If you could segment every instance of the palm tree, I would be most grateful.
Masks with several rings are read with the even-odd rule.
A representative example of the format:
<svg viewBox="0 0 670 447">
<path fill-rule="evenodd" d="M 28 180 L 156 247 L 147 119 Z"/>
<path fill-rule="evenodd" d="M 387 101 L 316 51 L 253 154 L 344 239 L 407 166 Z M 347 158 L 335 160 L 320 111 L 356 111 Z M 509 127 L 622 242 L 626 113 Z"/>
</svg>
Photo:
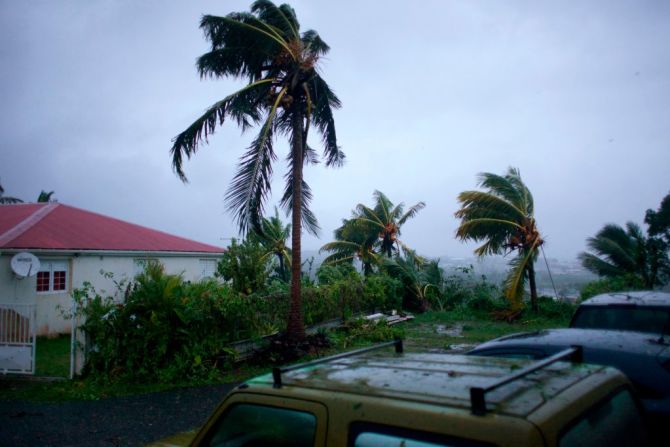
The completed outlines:
<svg viewBox="0 0 670 447">
<path fill-rule="evenodd" d="M 251 5 L 251 12 L 232 13 L 224 17 L 204 15 L 199 25 L 211 43 L 211 50 L 198 58 L 197 65 L 201 77 L 230 77 L 247 79 L 248 85 L 214 104 L 186 130 L 175 137 L 171 151 L 174 170 L 184 182 L 183 160 L 194 155 L 199 145 L 230 117 L 244 130 L 259 124 L 261 130 L 242 157 L 236 174 L 225 197 L 242 233 L 251 228 L 260 231 L 265 201 L 270 192 L 273 163 L 277 158 L 273 144 L 276 135 L 287 135 L 291 148 L 288 158 L 289 168 L 281 204 L 292 216 L 291 300 L 287 328 L 287 336 L 293 340 L 305 337 L 300 290 L 301 262 L 301 234 L 303 222 L 307 231 L 316 234 L 319 225 L 308 206 L 312 195 L 309 186 L 303 181 L 303 165 L 316 162 L 316 153 L 307 143 L 308 133 L 313 124 L 321 135 L 327 167 L 343 164 L 344 156 L 337 145 L 333 109 L 340 106 L 339 100 L 317 71 L 318 59 L 329 51 L 328 46 L 313 29 L 301 33 L 294 9 L 286 4 L 278 6 L 267 0 L 258 0 Z"/>
<path fill-rule="evenodd" d="M 485 241 L 475 252 L 480 257 L 493 254 L 507 254 L 516 251 L 518 255 L 510 261 L 511 269 L 505 281 L 505 294 L 514 307 L 519 307 L 526 279 L 530 284 L 531 306 L 534 311 L 538 311 L 534 263 L 543 241 L 537 228 L 534 216 L 534 205 L 532 195 L 522 180 L 518 169 L 510 167 L 504 176 L 488 173 L 480 173 L 478 185 L 486 191 L 464 191 L 458 197 L 461 207 L 454 215 L 462 220 L 455 235 L 462 240 Z"/>
<path fill-rule="evenodd" d="M 6 204 L 23 203 L 23 200 L 13 197 L 4 195 L 4 189 L 0 183 L 0 204 Z"/>
<path fill-rule="evenodd" d="M 651 288 L 659 283 L 659 270 L 666 264 L 667 258 L 662 250 L 657 250 L 655 238 L 646 238 L 640 227 L 632 222 L 628 222 L 625 229 L 617 224 L 607 224 L 593 237 L 587 239 L 587 245 L 592 253 L 586 252 L 579 253 L 579 258 L 585 268 L 600 276 L 607 277 L 619 277 L 627 275 L 632 275 L 641 279 L 646 288 Z"/>
<path fill-rule="evenodd" d="M 331 254 L 325 258 L 323 262 L 327 264 L 335 264 L 345 262 L 351 263 L 355 260 L 361 262 L 364 275 L 367 276 L 373 272 L 373 267 L 378 264 L 380 257 L 375 251 L 374 245 L 378 238 L 378 234 L 369 232 L 359 225 L 356 225 L 355 221 L 344 219 L 341 227 L 335 230 L 334 234 L 335 240 L 324 245 L 319 251 L 331 252 Z"/>
<path fill-rule="evenodd" d="M 333 253 L 323 261 L 327 263 L 351 262 L 357 258 L 362 264 L 365 275 L 372 273 L 373 266 L 379 264 L 381 255 L 390 258 L 394 255 L 399 255 L 399 248 L 408 249 L 399 239 L 401 226 L 425 207 L 425 202 L 420 202 L 411 207 L 408 211 L 404 213 L 404 202 L 395 206 L 381 191 L 375 191 L 373 195 L 375 200 L 373 209 L 359 203 L 354 211 L 351 219 L 344 219 L 341 227 L 334 231 L 335 240 L 323 246 L 319 251 L 328 251 Z"/>
<path fill-rule="evenodd" d="M 284 225 L 279 216 L 278 210 L 275 206 L 275 215 L 269 218 L 263 218 L 261 225 L 261 232 L 254 232 L 253 236 L 258 240 L 265 250 L 263 259 L 267 259 L 270 256 L 276 256 L 278 263 L 277 273 L 282 281 L 289 281 L 289 273 L 287 266 L 291 266 L 291 250 L 287 247 L 286 242 L 291 233 L 291 224 Z"/>
<path fill-rule="evenodd" d="M 39 203 L 43 203 L 52 202 L 51 196 L 56 192 L 54 191 L 47 192 L 43 190 L 42 190 L 39 195 L 37 201 Z"/>
<path fill-rule="evenodd" d="M 372 233 L 378 233 L 378 245 L 380 253 L 388 257 L 399 253 L 399 247 L 407 248 L 399 239 L 401 226 L 408 220 L 416 216 L 419 211 L 425 207 L 425 203 L 421 201 L 414 205 L 406 212 L 404 212 L 404 203 L 401 203 L 396 206 L 380 191 L 375 191 L 373 195 L 375 202 L 374 208 L 370 208 L 362 204 L 358 204 L 356 208 L 356 215 L 355 220 L 356 224 L 362 226 Z"/>
</svg>

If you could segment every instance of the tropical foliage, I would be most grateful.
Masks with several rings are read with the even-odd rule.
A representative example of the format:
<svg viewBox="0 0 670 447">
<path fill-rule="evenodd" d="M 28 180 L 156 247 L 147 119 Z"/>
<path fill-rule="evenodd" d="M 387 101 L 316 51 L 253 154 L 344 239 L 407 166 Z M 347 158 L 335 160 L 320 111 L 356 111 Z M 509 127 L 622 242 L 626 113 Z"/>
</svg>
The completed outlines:
<svg viewBox="0 0 670 447">
<path fill-rule="evenodd" d="M 224 17 L 204 15 L 200 25 L 211 45 L 211 50 L 198 58 L 197 65 L 201 77 L 230 77 L 247 79 L 248 85 L 215 103 L 187 129 L 175 137 L 171 151 L 173 167 L 181 179 L 186 181 L 183 165 L 184 159 L 193 156 L 201 144 L 227 119 L 232 119 L 244 130 L 260 125 L 260 131 L 243 156 L 226 196 L 229 208 L 235 217 L 243 234 L 251 227 L 261 233 L 264 204 L 270 192 L 273 162 L 277 159 L 273 142 L 278 135 L 287 136 L 291 146 L 287 159 L 289 167 L 281 204 L 292 216 L 291 307 L 288 320 L 288 337 L 302 338 L 304 334 L 300 289 L 301 265 L 301 233 L 303 223 L 308 232 L 317 233 L 318 223 L 308 206 L 312 196 L 309 186 L 303 181 L 303 166 L 317 161 L 317 154 L 308 143 L 308 134 L 313 126 L 321 134 L 326 166 L 340 166 L 345 158 L 337 144 L 333 111 L 341 103 L 317 70 L 319 59 L 329 52 L 329 47 L 313 29 L 301 33 L 294 9 L 286 4 L 278 6 L 267 0 L 253 2 L 250 12 L 231 13 Z"/>
<path fill-rule="evenodd" d="M 369 207 L 363 204 L 358 204 L 352 214 L 351 219 L 344 219 L 342 225 L 334 233 L 335 241 L 325 244 L 320 250 L 332 253 L 323 262 L 330 263 L 351 262 L 358 259 L 362 264 L 364 273 L 369 274 L 373 272 L 373 267 L 378 265 L 383 257 L 389 258 L 400 255 L 400 249 L 408 250 L 407 246 L 400 241 L 401 228 L 408 220 L 416 216 L 419 211 L 425 207 L 425 202 L 419 202 L 405 211 L 404 203 L 394 205 L 381 191 L 375 191 L 373 195 L 375 203 L 373 207 Z"/>
<path fill-rule="evenodd" d="M 646 236 L 640 226 L 632 222 L 628 222 L 625 228 L 615 224 L 607 224 L 593 237 L 587 238 L 587 245 L 590 251 L 580 253 L 579 258 L 585 268 L 602 277 L 608 278 L 627 277 L 638 277 L 644 288 L 650 288 L 662 284 L 664 275 L 668 266 L 668 256 L 662 240 L 651 236 Z"/>
<path fill-rule="evenodd" d="M 505 295 L 516 308 L 520 307 L 526 279 L 529 283 L 532 309 L 538 311 L 537 293 L 534 264 L 543 240 L 538 230 L 534 216 L 534 204 L 532 194 L 522 180 L 518 169 L 510 167 L 505 175 L 486 173 L 480 174 L 478 185 L 485 191 L 464 191 L 458 197 L 461 207 L 454 215 L 461 220 L 455 236 L 464 241 L 471 240 L 484 243 L 475 250 L 475 254 L 479 256 L 498 254 L 507 255 L 515 252 L 516 256 L 510 262 L 510 271 L 505 281 Z"/>
</svg>

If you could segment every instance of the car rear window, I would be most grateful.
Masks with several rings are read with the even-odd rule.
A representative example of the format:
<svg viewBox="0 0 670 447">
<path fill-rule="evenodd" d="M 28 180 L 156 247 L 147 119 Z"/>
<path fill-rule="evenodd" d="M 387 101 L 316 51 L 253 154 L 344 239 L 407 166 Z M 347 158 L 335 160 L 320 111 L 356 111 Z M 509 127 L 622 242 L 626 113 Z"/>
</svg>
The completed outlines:
<svg viewBox="0 0 670 447">
<path fill-rule="evenodd" d="M 307 412 L 275 407 L 252 404 L 236 404 L 228 409 L 217 422 L 204 445 L 215 447 L 236 447 L 240 446 L 251 447 L 262 446 L 275 447 L 279 446 L 284 447 L 294 446 L 299 447 L 313 446 L 316 429 L 316 416 Z"/>
<path fill-rule="evenodd" d="M 350 426 L 349 441 L 349 447 L 493 447 L 493 444 L 462 438 L 455 437 L 391 426 L 360 422 L 356 422 Z"/>
<path fill-rule="evenodd" d="M 604 329 L 633 331 L 657 334 L 668 334 L 670 317 L 670 309 L 656 308 L 649 308 L 626 306 L 617 307 L 613 306 L 584 306 L 579 309 L 572 322 L 571 327 L 590 329 Z"/>
<path fill-rule="evenodd" d="M 562 434 L 559 441 L 559 447 L 603 446 L 614 447 L 622 447 L 631 446 L 642 447 L 648 445 L 647 431 L 640 415 L 640 411 L 628 389 L 623 389 L 597 404 L 570 425 Z"/>
</svg>

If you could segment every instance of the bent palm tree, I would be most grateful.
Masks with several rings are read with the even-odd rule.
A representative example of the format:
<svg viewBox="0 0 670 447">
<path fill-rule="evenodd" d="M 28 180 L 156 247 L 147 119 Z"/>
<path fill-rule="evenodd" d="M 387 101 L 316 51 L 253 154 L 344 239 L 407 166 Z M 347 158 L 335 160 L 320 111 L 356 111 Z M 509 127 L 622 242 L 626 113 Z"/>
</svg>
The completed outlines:
<svg viewBox="0 0 670 447">
<path fill-rule="evenodd" d="M 538 311 L 534 263 L 543 241 L 537 228 L 534 216 L 534 205 L 532 195 L 522 180 L 518 169 L 510 167 L 504 176 L 487 173 L 479 174 L 478 186 L 483 187 L 487 191 L 464 191 L 457 197 L 462 206 L 454 215 L 461 220 L 456 235 L 460 240 L 486 241 L 474 251 L 480 257 L 490 254 L 507 254 L 516 250 L 518 256 L 510 261 L 511 269 L 505 281 L 505 294 L 514 307 L 519 307 L 526 279 L 530 282 L 531 306 L 534 311 Z"/>
<path fill-rule="evenodd" d="M 646 287 L 651 288 L 658 283 L 659 268 L 663 266 L 665 258 L 662 250 L 656 250 L 653 238 L 646 238 L 639 226 L 632 222 L 628 222 L 625 229 L 617 224 L 607 224 L 593 237 L 587 239 L 587 246 L 593 253 L 583 252 L 579 254 L 579 259 L 584 267 L 597 275 L 607 277 L 614 277 L 623 276 L 628 274 L 633 275 L 641 279 Z"/>
<path fill-rule="evenodd" d="M 267 0 L 258 0 L 252 4 L 250 13 L 232 13 L 224 17 L 204 15 L 199 25 L 211 43 L 211 50 L 198 58 L 197 65 L 201 77 L 222 77 L 245 78 L 249 83 L 245 87 L 214 104 L 186 130 L 175 137 L 171 151 L 173 168 L 184 182 L 183 160 L 194 155 L 199 147 L 227 118 L 231 118 L 244 130 L 259 124 L 261 130 L 241 159 L 238 170 L 226 195 L 229 209 L 236 218 L 240 230 L 244 233 L 251 227 L 260 232 L 264 203 L 270 192 L 273 161 L 277 158 L 273 143 L 276 135 L 287 135 L 292 150 L 287 158 L 289 166 L 281 205 L 292 213 L 291 301 L 286 334 L 293 339 L 305 337 L 300 290 L 301 244 L 302 223 L 312 234 L 318 231 L 317 220 L 308 208 L 312 193 L 303 179 L 304 163 L 316 162 L 316 154 L 306 141 L 312 124 L 321 133 L 326 166 L 340 166 L 345 156 L 338 148 L 332 109 L 340 107 L 339 100 L 317 71 L 318 59 L 330 49 L 314 30 L 301 32 L 294 10 L 287 3 L 278 6 Z"/>
</svg>

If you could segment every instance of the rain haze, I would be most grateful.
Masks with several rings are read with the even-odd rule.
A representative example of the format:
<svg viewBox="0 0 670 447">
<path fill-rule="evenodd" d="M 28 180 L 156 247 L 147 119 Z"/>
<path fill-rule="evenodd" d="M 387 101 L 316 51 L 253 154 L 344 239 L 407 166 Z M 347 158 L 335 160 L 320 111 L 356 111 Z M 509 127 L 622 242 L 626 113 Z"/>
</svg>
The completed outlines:
<svg viewBox="0 0 670 447">
<path fill-rule="evenodd" d="M 323 228 L 319 239 L 305 234 L 302 247 L 313 251 L 332 239 L 332 232 L 359 202 L 371 205 L 373 191 L 381 190 L 395 203 L 425 202 L 427 207 L 403 227 L 402 240 L 423 255 L 437 257 L 470 257 L 475 246 L 455 240 L 457 196 L 463 190 L 476 189 L 478 172 L 504 173 L 509 166 L 518 167 L 535 200 L 535 212 L 547 256 L 569 260 L 585 248 L 585 240 L 607 223 L 642 222 L 646 208 L 656 208 L 670 189 L 670 3 L 659 1 L 526 2 L 448 1 L 292 1 L 303 30 L 315 28 L 332 49 L 320 62 L 320 71 L 344 104 L 335 114 L 339 144 L 347 157 L 344 167 L 330 170 L 322 164 L 305 168 L 305 176 L 314 193 L 312 208 Z M 243 133 L 232 123 L 225 123 L 184 167 L 189 183 L 183 184 L 171 169 L 170 142 L 210 105 L 243 85 L 242 80 L 199 79 L 194 60 L 209 49 L 198 24 L 202 14 L 224 15 L 249 9 L 250 1 L 144 2 L 120 1 L 0 1 L 0 88 L 3 94 L 0 121 L 0 181 L 7 195 L 34 202 L 41 190 L 52 191 L 59 202 L 222 247 L 238 232 L 233 218 L 223 200 L 240 156 L 256 132 Z M 279 140 L 273 191 L 265 209 L 270 214 L 281 196 L 287 142 Z M 311 145 L 318 148 L 318 136 L 314 133 Z"/>
</svg>

